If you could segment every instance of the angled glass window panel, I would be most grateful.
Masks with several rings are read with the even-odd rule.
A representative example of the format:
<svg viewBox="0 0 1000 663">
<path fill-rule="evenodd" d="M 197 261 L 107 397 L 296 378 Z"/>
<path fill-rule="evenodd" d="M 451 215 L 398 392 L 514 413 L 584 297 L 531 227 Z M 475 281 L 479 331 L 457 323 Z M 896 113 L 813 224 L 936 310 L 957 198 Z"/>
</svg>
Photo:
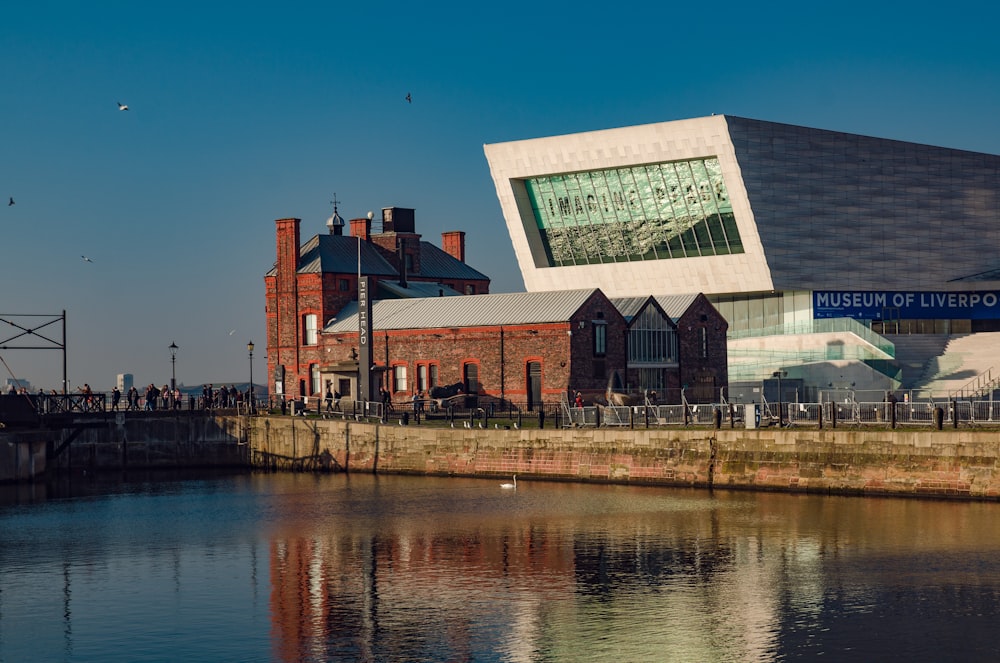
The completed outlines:
<svg viewBox="0 0 1000 663">
<path fill-rule="evenodd" d="M 560 176 L 551 178 L 551 186 L 554 200 L 550 204 L 554 205 L 556 212 L 556 218 L 560 227 L 567 227 L 575 225 L 572 210 L 571 203 L 564 178 Z"/>
<path fill-rule="evenodd" d="M 713 235 L 711 222 L 715 216 L 714 195 L 709 176 L 703 161 L 688 161 L 696 193 L 696 201 L 690 206 L 697 220 L 694 228 L 701 255 L 716 255 L 716 244 L 717 240 L 725 249 L 725 243 L 722 234 L 718 232 Z M 716 229 L 720 229 L 717 224 Z"/>
<path fill-rule="evenodd" d="M 706 220 L 706 224 L 713 239 L 713 244 L 714 250 L 717 255 L 727 254 L 731 253 L 726 237 L 726 233 L 721 218 L 717 215 L 712 215 Z"/>
<path fill-rule="evenodd" d="M 692 231 L 682 233 L 682 241 L 684 242 L 689 255 L 705 255 L 701 250 L 701 239 L 698 235 L 696 228 L 703 218 L 697 181 L 692 170 L 692 163 L 689 161 L 676 164 L 679 178 L 682 184 L 683 195 L 682 197 L 686 206 L 689 223 L 688 228 Z"/>
<path fill-rule="evenodd" d="M 744 251 L 732 215 L 730 202 L 717 158 L 710 158 L 530 178 L 524 181 L 549 264 L 578 264 L 672 258 Z"/>
<path fill-rule="evenodd" d="M 572 217 L 574 224 L 578 226 L 590 226 L 591 220 L 585 204 L 585 194 L 582 187 L 583 182 L 589 179 L 585 173 L 565 177 L 564 182 L 565 188 Z"/>
<path fill-rule="evenodd" d="M 589 234 L 596 251 L 595 256 L 590 256 L 593 261 L 600 262 L 613 262 L 619 259 L 620 247 L 617 237 L 618 233 L 616 220 L 613 215 L 605 214 L 603 210 L 602 199 L 607 199 L 607 183 L 600 173 L 582 173 L 580 177 L 580 186 L 585 198 L 585 206 L 590 222 Z"/>
<path fill-rule="evenodd" d="M 656 164 L 649 167 L 657 204 L 657 222 L 655 232 L 655 241 L 654 248 L 657 258 L 672 258 L 668 244 L 669 234 L 668 224 L 673 217 L 673 210 L 670 201 L 666 172 L 666 167 L 662 164 Z"/>
</svg>

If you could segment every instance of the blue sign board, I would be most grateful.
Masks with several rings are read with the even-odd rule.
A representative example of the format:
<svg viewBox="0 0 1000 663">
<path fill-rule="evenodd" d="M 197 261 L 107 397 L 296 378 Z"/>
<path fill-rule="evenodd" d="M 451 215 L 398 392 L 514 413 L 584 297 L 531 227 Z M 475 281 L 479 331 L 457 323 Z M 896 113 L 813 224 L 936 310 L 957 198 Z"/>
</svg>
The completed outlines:
<svg viewBox="0 0 1000 663">
<path fill-rule="evenodd" d="M 1000 291 L 913 292 L 901 291 L 813 291 L 813 318 L 818 319 L 847 317 L 862 320 L 926 319 L 964 319 L 977 320 L 1000 319 Z"/>
</svg>

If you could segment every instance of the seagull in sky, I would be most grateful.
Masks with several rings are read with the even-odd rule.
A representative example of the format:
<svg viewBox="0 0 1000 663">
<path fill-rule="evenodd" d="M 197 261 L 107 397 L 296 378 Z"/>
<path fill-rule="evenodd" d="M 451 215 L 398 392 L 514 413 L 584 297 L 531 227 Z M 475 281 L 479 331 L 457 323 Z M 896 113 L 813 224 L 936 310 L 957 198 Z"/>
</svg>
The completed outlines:
<svg viewBox="0 0 1000 663">
<path fill-rule="evenodd" d="M 11 198 L 10 196 L 8 206 L 12 206 L 16 203 L 15 202 L 12 196 Z"/>
<path fill-rule="evenodd" d="M 120 102 L 116 102 L 118 103 L 118 107 L 120 111 L 128 111 L 129 109 L 127 105 Z"/>
<path fill-rule="evenodd" d="M 407 93 L 406 98 L 406 99 L 408 103 L 412 103 L 412 98 L 410 93 Z"/>
<path fill-rule="evenodd" d="M 84 255 L 81 255 L 81 257 L 84 261 L 89 263 L 93 263 L 93 260 L 90 258 Z"/>
<path fill-rule="evenodd" d="M 233 330 L 230 330 L 228 335 L 231 336 L 236 332 L 236 329 L 231 329 Z"/>
</svg>

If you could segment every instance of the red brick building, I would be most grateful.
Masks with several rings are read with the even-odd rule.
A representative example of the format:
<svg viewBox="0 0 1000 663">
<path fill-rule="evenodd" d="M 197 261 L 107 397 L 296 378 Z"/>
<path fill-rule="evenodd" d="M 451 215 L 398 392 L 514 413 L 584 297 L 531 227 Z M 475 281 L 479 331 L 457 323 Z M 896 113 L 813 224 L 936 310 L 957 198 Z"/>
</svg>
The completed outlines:
<svg viewBox="0 0 1000 663">
<path fill-rule="evenodd" d="M 599 289 L 566 291 L 502 294 L 374 302 L 371 321 L 373 357 L 383 385 L 397 402 L 407 400 L 415 393 L 428 393 L 433 387 L 460 384 L 464 393 L 511 401 L 532 410 L 537 404 L 558 402 L 565 396 L 580 390 L 586 402 L 603 402 L 609 385 L 621 392 L 657 391 L 660 402 L 681 402 L 681 388 L 688 402 L 717 402 L 720 387 L 727 383 L 726 322 L 703 295 L 611 301 Z M 311 369 L 324 387 L 328 383 L 346 398 L 357 392 L 358 319 L 356 302 L 348 305 L 323 331 L 321 343 L 325 359 Z"/>
<path fill-rule="evenodd" d="M 720 402 L 720 389 L 728 385 L 727 321 L 703 294 L 648 297 L 616 298 L 611 300 L 629 323 L 627 380 L 629 389 L 641 392 L 656 391 L 664 402 L 680 402 L 681 389 L 687 402 L 700 403 Z"/>
<path fill-rule="evenodd" d="M 345 223 L 336 210 L 327 222 L 329 233 L 315 235 L 303 245 L 300 239 L 300 219 L 290 218 L 276 220 L 277 259 L 274 266 L 265 276 L 266 300 L 268 380 L 270 393 L 288 398 L 318 395 L 320 390 L 317 367 L 328 360 L 319 334 L 327 322 L 357 297 L 359 273 L 373 278 L 373 290 L 375 298 L 426 297 L 431 296 L 488 293 L 490 279 L 465 263 L 465 233 L 460 231 L 442 233 L 442 249 L 424 241 L 415 230 L 414 209 L 391 207 L 382 210 L 382 221 L 379 232 L 373 232 L 371 217 L 350 220 L 350 237 L 343 234 Z"/>
</svg>

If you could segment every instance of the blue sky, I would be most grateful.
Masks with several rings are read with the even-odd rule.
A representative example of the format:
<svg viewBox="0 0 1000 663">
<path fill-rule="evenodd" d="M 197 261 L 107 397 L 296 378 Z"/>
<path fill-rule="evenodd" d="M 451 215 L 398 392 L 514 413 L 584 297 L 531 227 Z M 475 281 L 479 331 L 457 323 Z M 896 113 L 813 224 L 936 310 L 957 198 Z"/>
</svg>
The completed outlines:
<svg viewBox="0 0 1000 663">
<path fill-rule="evenodd" d="M 228 3 L 40 2 L 7 5 L 0 21 L 0 196 L 17 204 L 0 206 L 0 314 L 57 314 L 66 309 L 69 383 L 109 390 L 117 373 L 132 372 L 139 384 L 170 381 L 170 342 L 178 344 L 177 381 L 187 384 L 248 380 L 247 339 L 256 341 L 254 376 L 261 383 L 265 372 L 264 274 L 275 260 L 274 219 L 301 217 L 303 239 L 324 231 L 335 192 L 342 217 L 355 218 L 391 205 L 416 208 L 417 231 L 439 245 L 441 231 L 466 230 L 468 263 L 492 277 L 494 293 L 524 290 L 481 146 L 489 143 L 710 115 L 727 114 L 998 154 L 1000 150 L 1000 61 L 994 33 L 999 11 L 986 2 L 883 7 L 878 3 L 489 3 Z M 2 379 L 11 372 L 47 389 L 61 387 L 61 352 L 0 349 Z M 0 341 L 12 330 L 0 323 Z"/>
</svg>

